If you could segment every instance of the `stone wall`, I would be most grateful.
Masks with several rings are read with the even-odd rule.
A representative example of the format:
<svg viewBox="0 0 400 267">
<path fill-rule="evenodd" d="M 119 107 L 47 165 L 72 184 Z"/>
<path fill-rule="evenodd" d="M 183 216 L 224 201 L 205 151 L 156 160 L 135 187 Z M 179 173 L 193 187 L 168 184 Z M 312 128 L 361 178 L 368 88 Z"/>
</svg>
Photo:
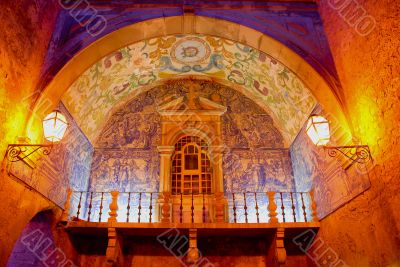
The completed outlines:
<svg viewBox="0 0 400 267">
<path fill-rule="evenodd" d="M 1 34 L 0 43 L 0 154 L 4 155 L 7 145 L 16 141 L 16 137 L 25 135 L 24 130 L 31 106 L 39 95 L 35 92 L 41 69 L 57 15 L 59 11 L 59 7 L 56 1 L 40 0 L 5 0 L 0 2 L 0 30 Z M 0 266 L 6 266 L 8 257 L 15 242 L 30 219 L 39 211 L 53 204 L 38 194 L 13 180 L 2 170 L 0 174 L 0 221 L 1 232 L 0 237 Z M 17 214 L 19 216 L 11 216 Z"/>
<path fill-rule="evenodd" d="M 400 198 L 398 193 L 400 189 L 400 132 L 397 127 L 400 119 L 400 90 L 399 86 L 400 60 L 400 41 L 398 37 L 400 33 L 398 21 L 400 14 L 400 1 L 381 1 L 361 0 L 359 1 L 319 1 L 319 9 L 324 22 L 325 28 L 335 62 L 343 87 L 348 116 L 351 120 L 356 136 L 371 147 L 376 165 L 370 172 L 371 182 L 371 188 L 366 192 L 323 220 L 319 236 L 345 262 L 350 266 L 400 266 L 400 242 L 399 238 L 400 220 Z M 363 36 L 358 33 L 360 25 L 352 26 L 345 19 L 351 23 L 351 17 L 357 10 L 371 16 L 376 20 L 376 24 L 371 33 Z M 349 16 L 342 18 L 346 10 L 350 10 Z M 347 4 L 343 3 L 353 3 L 346 9 Z"/>
</svg>

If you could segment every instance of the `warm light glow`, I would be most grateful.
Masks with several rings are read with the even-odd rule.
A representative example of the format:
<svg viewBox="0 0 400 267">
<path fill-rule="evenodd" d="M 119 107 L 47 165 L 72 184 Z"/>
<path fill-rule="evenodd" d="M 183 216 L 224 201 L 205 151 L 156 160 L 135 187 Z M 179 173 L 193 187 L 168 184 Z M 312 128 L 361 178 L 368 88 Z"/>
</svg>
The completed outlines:
<svg viewBox="0 0 400 267">
<path fill-rule="evenodd" d="M 44 118 L 43 123 L 44 136 L 48 141 L 55 142 L 60 142 L 63 137 L 66 131 L 68 124 L 66 119 L 65 116 L 58 111 L 54 111 L 48 115 Z"/>
<path fill-rule="evenodd" d="M 330 137 L 329 122 L 323 116 L 313 115 L 309 118 L 306 129 L 307 134 L 315 145 L 319 146 L 322 145 L 326 145 L 329 141 Z"/>
</svg>

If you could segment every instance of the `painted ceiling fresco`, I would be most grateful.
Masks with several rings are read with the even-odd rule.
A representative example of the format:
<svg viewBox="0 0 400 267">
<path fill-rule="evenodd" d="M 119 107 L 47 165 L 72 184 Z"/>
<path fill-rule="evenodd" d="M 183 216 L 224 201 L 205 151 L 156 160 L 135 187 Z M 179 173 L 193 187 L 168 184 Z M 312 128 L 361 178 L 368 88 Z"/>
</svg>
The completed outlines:
<svg viewBox="0 0 400 267">
<path fill-rule="evenodd" d="M 42 80 L 43 88 L 65 64 L 69 60 L 80 51 L 98 39 L 114 31 L 131 24 L 158 18 L 184 15 L 184 7 L 191 7 L 195 15 L 225 20 L 243 25 L 261 32 L 281 42 L 300 55 L 318 71 L 328 81 L 338 81 L 336 71 L 327 40 L 325 36 L 321 19 L 316 4 L 312 2 L 286 1 L 213 1 L 195 0 L 191 1 L 177 0 L 165 0 L 161 1 L 143 0 L 130 1 L 126 0 L 100 1 L 96 0 L 87 0 L 93 10 L 84 5 L 74 8 L 75 12 L 86 17 L 80 21 L 81 25 L 73 17 L 70 10 L 65 9 L 60 12 L 46 58 Z M 91 35 L 85 27 L 94 15 L 99 15 L 105 19 L 107 23 L 104 29 L 95 35 Z"/>
<path fill-rule="evenodd" d="M 79 77 L 63 96 L 62 100 L 89 139 L 93 142 L 96 138 L 103 124 L 112 108 L 119 103 L 124 101 L 139 88 L 156 81 L 181 75 L 203 75 L 223 79 L 240 86 L 249 95 L 260 102 L 262 108 L 269 111 L 274 120 L 275 125 L 279 128 L 286 144 L 290 144 L 315 105 L 315 100 L 309 91 L 296 75 L 280 63 L 263 53 L 247 46 L 224 39 L 207 36 L 191 35 L 180 35 L 152 39 L 137 43 L 121 49 L 106 57 L 95 64 Z"/>
</svg>

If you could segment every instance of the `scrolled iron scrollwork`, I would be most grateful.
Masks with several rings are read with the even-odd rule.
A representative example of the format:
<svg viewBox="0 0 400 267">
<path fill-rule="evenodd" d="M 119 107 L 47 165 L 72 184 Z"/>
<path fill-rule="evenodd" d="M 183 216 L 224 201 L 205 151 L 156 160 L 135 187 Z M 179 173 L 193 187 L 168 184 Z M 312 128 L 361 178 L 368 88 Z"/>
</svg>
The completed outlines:
<svg viewBox="0 0 400 267">
<path fill-rule="evenodd" d="M 41 153 L 41 155 L 49 155 L 51 152 L 53 145 L 54 144 L 10 144 L 7 149 L 6 156 L 7 160 L 11 162 L 15 162 L 22 161 L 24 160 L 30 156 L 35 153 Z"/>
<path fill-rule="evenodd" d="M 325 146 L 324 149 L 327 150 L 327 154 L 331 157 L 337 157 L 338 155 L 342 155 L 355 163 L 361 164 L 365 164 L 370 161 L 372 161 L 372 158 L 369 147 L 366 145 L 356 145 L 354 146 L 339 146 L 337 147 Z"/>
</svg>

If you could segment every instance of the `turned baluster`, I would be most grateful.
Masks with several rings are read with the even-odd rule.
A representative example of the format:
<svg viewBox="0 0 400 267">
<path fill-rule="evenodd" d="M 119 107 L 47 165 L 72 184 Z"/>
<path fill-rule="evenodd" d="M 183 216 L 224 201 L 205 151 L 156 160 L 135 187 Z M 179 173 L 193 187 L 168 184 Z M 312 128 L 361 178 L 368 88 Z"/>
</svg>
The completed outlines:
<svg viewBox="0 0 400 267">
<path fill-rule="evenodd" d="M 66 222 L 69 220 L 69 214 L 71 201 L 72 195 L 72 189 L 70 188 L 67 189 L 67 194 L 66 201 L 64 207 L 63 213 L 62 214 L 61 221 Z"/>
<path fill-rule="evenodd" d="M 88 216 L 88 220 L 90 223 L 90 218 L 91 214 L 92 204 L 93 192 L 90 192 L 90 200 L 89 205 Z"/>
<path fill-rule="evenodd" d="M 296 222 L 296 215 L 294 202 L 293 198 L 293 194 L 294 193 L 290 192 L 291 201 L 292 205 L 292 210 L 294 222 Z"/>
<path fill-rule="evenodd" d="M 152 198 L 153 193 L 150 193 L 150 197 L 149 212 L 149 221 L 151 224 L 152 220 L 152 200 L 153 196 Z"/>
<path fill-rule="evenodd" d="M 141 218 L 141 210 L 142 206 L 141 208 L 142 193 L 140 191 L 139 195 L 139 199 L 138 214 L 138 221 L 140 224 Z"/>
<path fill-rule="evenodd" d="M 259 210 L 257 198 L 257 194 L 255 191 L 254 195 L 255 201 L 255 205 L 256 213 L 257 223 L 259 223 Z"/>
<path fill-rule="evenodd" d="M 127 215 L 126 222 L 129 222 L 130 212 L 130 204 L 131 192 L 128 193 L 127 209 Z"/>
<path fill-rule="evenodd" d="M 306 209 L 303 196 L 303 192 L 299 193 L 301 194 L 301 198 L 303 213 L 305 222 L 307 222 L 307 218 Z"/>
<path fill-rule="evenodd" d="M 191 220 L 193 224 L 194 222 L 194 198 L 193 193 L 192 191 L 191 206 Z"/>
<path fill-rule="evenodd" d="M 277 206 L 275 202 L 275 192 L 267 192 L 267 195 L 269 199 L 268 209 L 269 213 L 269 222 L 272 223 L 278 223 L 277 212 L 276 213 Z"/>
<path fill-rule="evenodd" d="M 286 222 L 285 215 L 285 211 L 283 199 L 283 194 L 284 193 L 280 192 L 281 208 L 282 212 L 283 222 Z"/>
<path fill-rule="evenodd" d="M 101 200 L 100 204 L 99 217 L 99 222 L 101 222 L 102 212 L 103 206 L 103 202 L 104 192 L 101 192 Z"/>
<path fill-rule="evenodd" d="M 248 223 L 248 217 L 247 206 L 246 193 L 243 193 L 244 199 L 244 208 L 245 222 Z"/>
<path fill-rule="evenodd" d="M 180 193 L 180 223 L 184 222 L 183 221 L 183 195 L 184 194 Z"/>
<path fill-rule="evenodd" d="M 77 215 L 77 219 L 79 219 L 81 204 L 82 196 L 83 192 L 80 192 L 80 196 L 78 206 Z"/>
<path fill-rule="evenodd" d="M 108 222 L 117 222 L 117 218 L 118 212 L 117 214 L 118 208 L 118 198 L 119 192 L 117 191 L 112 191 L 110 192 L 112 199 L 112 200 L 109 207 L 110 211 L 109 210 L 109 215 Z"/>
<path fill-rule="evenodd" d="M 207 222 L 206 221 L 206 214 L 205 199 L 205 195 L 204 194 L 206 193 L 203 192 L 203 223 Z"/>
<path fill-rule="evenodd" d="M 237 216 L 236 211 L 235 197 L 235 193 L 232 193 L 233 201 L 233 211 L 234 219 L 234 223 L 238 222 L 237 221 L 236 214 Z"/>
<path fill-rule="evenodd" d="M 311 204 L 312 217 L 312 221 L 317 222 L 319 221 L 317 215 L 317 206 L 315 201 L 314 190 L 313 190 L 308 194 L 310 194 Z"/>
</svg>

